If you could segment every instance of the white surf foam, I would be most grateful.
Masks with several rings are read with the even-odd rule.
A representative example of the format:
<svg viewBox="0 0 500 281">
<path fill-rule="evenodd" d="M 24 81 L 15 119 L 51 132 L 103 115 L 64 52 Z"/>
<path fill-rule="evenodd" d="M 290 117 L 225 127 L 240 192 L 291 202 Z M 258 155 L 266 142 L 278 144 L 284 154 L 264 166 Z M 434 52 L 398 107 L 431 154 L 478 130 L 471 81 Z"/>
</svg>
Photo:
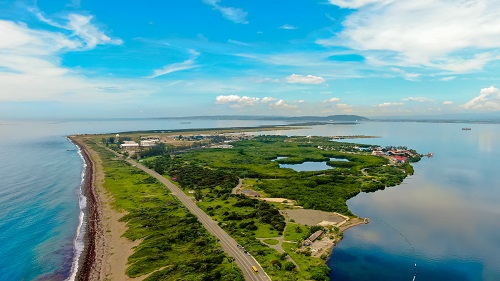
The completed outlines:
<svg viewBox="0 0 500 281">
<path fill-rule="evenodd" d="M 71 274 L 65 281 L 74 281 L 78 270 L 79 260 L 85 246 L 84 242 L 86 221 L 85 218 L 85 212 L 87 200 L 84 194 L 84 186 L 86 174 L 86 170 L 87 164 L 83 156 L 81 149 L 77 146 L 79 154 L 84 163 L 83 168 L 81 175 L 81 179 L 78 196 L 80 212 L 79 215 L 79 222 L 76 233 L 73 243 L 74 251 L 74 256 L 71 269 Z"/>
</svg>

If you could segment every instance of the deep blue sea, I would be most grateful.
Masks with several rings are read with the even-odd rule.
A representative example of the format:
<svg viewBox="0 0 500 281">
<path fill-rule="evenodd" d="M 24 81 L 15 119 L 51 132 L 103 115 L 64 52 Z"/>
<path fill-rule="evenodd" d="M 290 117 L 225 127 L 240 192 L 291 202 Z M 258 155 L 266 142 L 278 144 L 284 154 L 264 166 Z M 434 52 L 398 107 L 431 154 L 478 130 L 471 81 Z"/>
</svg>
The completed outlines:
<svg viewBox="0 0 500 281">
<path fill-rule="evenodd" d="M 415 164 L 415 175 L 407 178 L 402 185 L 373 193 L 358 195 L 347 203 L 356 215 L 370 218 L 370 223 L 347 230 L 344 238 L 334 250 L 328 263 L 332 270 L 332 280 L 440 280 L 479 280 L 500 281 L 500 172 L 498 162 L 500 158 L 500 125 L 486 124 L 468 124 L 398 123 L 365 122 L 358 125 L 324 125 L 302 130 L 266 132 L 266 134 L 307 135 L 375 135 L 381 137 L 374 139 L 357 139 L 351 141 L 384 145 L 404 145 L 424 153 L 433 152 L 435 156 Z M 129 120 L 52 122 L 0 121 L 0 160 L 0 281 L 33 280 L 70 280 L 75 258 L 76 236 L 84 201 L 80 193 L 83 162 L 74 145 L 65 138 L 67 134 L 116 132 L 133 130 L 225 127 L 230 126 L 257 126 L 273 122 L 192 120 L 190 124 L 183 124 L 175 120 Z M 471 127 L 470 131 L 460 130 L 464 126 Z"/>
</svg>

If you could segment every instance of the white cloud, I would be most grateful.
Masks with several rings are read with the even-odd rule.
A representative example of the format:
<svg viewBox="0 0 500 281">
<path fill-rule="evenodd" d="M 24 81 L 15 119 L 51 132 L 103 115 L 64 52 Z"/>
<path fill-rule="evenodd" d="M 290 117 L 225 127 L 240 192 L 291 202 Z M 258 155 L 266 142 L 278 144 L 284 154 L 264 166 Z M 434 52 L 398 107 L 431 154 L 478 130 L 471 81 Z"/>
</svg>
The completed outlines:
<svg viewBox="0 0 500 281">
<path fill-rule="evenodd" d="M 330 52 L 326 53 L 316 52 L 312 53 L 308 52 L 296 52 L 294 53 L 281 53 L 261 54 L 262 53 L 249 54 L 241 53 L 233 55 L 237 56 L 252 59 L 254 59 L 267 64 L 280 65 L 292 66 L 301 67 L 325 67 L 329 68 L 334 65 L 328 63 L 328 57 L 335 54 Z"/>
<path fill-rule="evenodd" d="M 115 44 L 119 45 L 123 43 L 121 39 L 113 39 L 106 35 L 95 26 L 91 22 L 92 16 L 87 16 L 75 14 L 72 14 L 68 16 L 69 22 L 66 27 L 69 30 L 73 31 L 75 35 L 83 39 L 87 48 L 91 49 L 100 44 Z"/>
<path fill-rule="evenodd" d="M 408 98 L 403 98 L 403 101 L 407 101 L 424 102 L 431 102 L 434 100 L 424 97 L 406 97 Z"/>
<path fill-rule="evenodd" d="M 64 19 L 68 22 L 65 24 L 60 24 L 50 19 L 46 18 L 40 13 L 36 13 L 37 18 L 46 23 L 54 27 L 67 30 L 74 33 L 71 35 L 78 37 L 80 42 L 79 46 L 80 46 L 86 49 L 94 49 L 97 45 L 110 44 L 120 45 L 124 42 L 120 39 L 113 39 L 108 36 L 102 31 L 98 29 L 95 25 L 91 23 L 93 16 L 88 15 L 74 14 L 70 14 Z"/>
<path fill-rule="evenodd" d="M 353 107 L 351 106 L 346 104 L 340 103 L 335 106 L 339 109 L 344 109 L 344 110 Z"/>
<path fill-rule="evenodd" d="M 334 98 L 331 98 L 327 100 L 321 101 L 324 103 L 335 103 L 340 102 L 340 98 L 332 97 Z"/>
<path fill-rule="evenodd" d="M 342 8 L 356 9 L 366 5 L 380 2 L 384 2 L 380 0 L 329 0 L 330 3 L 334 5 L 338 6 Z"/>
<path fill-rule="evenodd" d="M 284 100 L 279 100 L 279 101 L 271 105 L 272 108 L 276 108 L 291 109 L 296 109 L 299 107 L 295 105 L 291 105 L 287 104 Z"/>
<path fill-rule="evenodd" d="M 397 68 L 391 68 L 391 70 L 402 75 L 404 79 L 411 81 L 415 81 L 416 79 L 417 78 L 421 76 L 420 74 L 416 73 L 411 73 L 407 72 L 404 70 Z"/>
<path fill-rule="evenodd" d="M 451 105 L 455 103 L 452 101 L 445 101 L 444 100 L 443 105 Z"/>
<path fill-rule="evenodd" d="M 152 75 L 147 78 L 154 78 L 175 72 L 180 71 L 191 69 L 197 67 L 198 67 L 195 63 L 193 59 L 189 59 L 184 61 L 180 63 L 175 63 L 168 65 L 164 66 L 163 68 L 154 70 Z"/>
<path fill-rule="evenodd" d="M 500 90 L 492 86 L 481 89 L 479 96 L 474 98 L 468 102 L 462 105 L 463 108 L 473 110 L 500 110 Z"/>
<path fill-rule="evenodd" d="M 276 98 L 270 97 L 264 97 L 261 102 L 264 103 L 266 103 L 271 102 L 276 100 Z"/>
<path fill-rule="evenodd" d="M 298 100 L 294 102 L 298 103 L 303 103 L 306 101 L 302 100 Z"/>
<path fill-rule="evenodd" d="M 297 28 L 297 27 L 287 24 L 283 24 L 285 25 L 280 26 L 279 29 L 292 30 L 298 29 Z"/>
<path fill-rule="evenodd" d="M 3 55 L 9 53 L 13 55 L 22 55 L 32 57 L 39 56 L 77 49 L 80 47 L 80 42 L 72 40 L 63 34 L 55 32 L 49 32 L 29 29 L 25 24 L 19 23 L 15 23 L 10 21 L 0 20 L 0 49 Z"/>
<path fill-rule="evenodd" d="M 367 78 L 367 76 L 379 77 L 379 74 L 375 74 L 375 71 L 368 75 L 366 70 L 370 68 L 374 70 L 376 68 L 358 64 L 349 64 L 347 68 L 345 62 L 331 60 L 331 56 L 353 55 L 355 52 L 351 50 L 343 51 L 336 50 L 334 51 L 296 51 L 288 52 L 254 53 L 232 53 L 232 55 L 258 61 L 262 63 L 274 66 L 289 66 L 290 73 L 302 73 L 306 68 L 308 73 L 322 73 L 324 80 L 343 78 Z"/>
<path fill-rule="evenodd" d="M 257 104 L 260 98 L 244 96 L 241 97 L 237 95 L 229 95 L 225 96 L 221 95 L 216 97 L 216 103 L 219 104 L 230 104 L 230 107 L 235 108 L 241 108 L 249 106 L 253 106 Z"/>
<path fill-rule="evenodd" d="M 189 59 L 179 63 L 175 63 L 168 65 L 164 66 L 163 68 L 154 70 L 152 75 L 147 78 L 154 78 L 175 72 L 180 71 L 192 69 L 197 67 L 199 66 L 195 64 L 195 61 L 200 54 L 198 51 L 192 49 L 188 49 L 188 53 L 193 57 Z"/>
<path fill-rule="evenodd" d="M 248 24 L 248 22 L 246 19 L 248 13 L 243 10 L 244 9 L 237 8 L 220 6 L 219 3 L 222 0 L 201 0 L 206 4 L 212 6 L 215 10 L 219 11 L 223 16 L 225 18 L 235 23 Z"/>
<path fill-rule="evenodd" d="M 384 102 L 386 103 L 379 104 L 378 107 L 384 108 L 393 107 L 401 106 L 404 104 L 402 103 L 398 103 Z"/>
<path fill-rule="evenodd" d="M 466 72 L 480 70 L 491 61 L 499 59 L 500 37 L 500 11 L 497 0 L 473 0 L 469 1 L 439 0 L 402 1 L 398 0 L 360 0 L 356 1 L 338 0 L 329 0 L 332 4 L 347 8 L 357 8 L 358 10 L 349 15 L 343 23 L 344 29 L 333 38 L 316 41 L 320 44 L 336 46 L 342 45 L 358 50 L 378 59 L 388 65 L 394 65 L 437 68 L 457 72 Z"/>
<path fill-rule="evenodd" d="M 15 23 L 10 21 L 0 20 L 0 86 L 0 101 L 56 101 L 85 102 L 94 99 L 103 101 L 117 98 L 115 93 L 106 89 L 121 88 L 121 98 L 141 92 L 145 94 L 151 93 L 150 87 L 121 80 L 115 78 L 114 82 L 110 79 L 89 79 L 77 74 L 73 69 L 66 68 L 61 66 L 59 56 L 64 53 L 72 51 L 83 51 L 100 44 L 110 44 L 117 43 L 112 40 L 104 40 L 102 36 L 96 36 L 105 34 L 89 23 L 84 24 L 73 21 L 74 30 L 72 35 L 66 35 L 67 28 L 62 28 L 61 32 L 53 32 L 31 29 L 22 23 Z M 92 39 L 94 34 L 97 39 Z M 79 25 L 80 29 L 76 30 Z"/>
<path fill-rule="evenodd" d="M 195 58 L 197 58 L 200 54 L 199 52 L 193 49 L 188 49 L 188 53 L 194 57 Z"/>
<path fill-rule="evenodd" d="M 320 84 L 325 82 L 326 80 L 323 78 L 318 76 L 308 75 L 305 76 L 303 75 L 292 74 L 286 78 L 287 82 L 290 83 L 295 84 L 293 83 L 304 84 Z"/>
<path fill-rule="evenodd" d="M 438 79 L 441 81 L 451 81 L 457 78 L 455 77 L 457 76 L 447 76 L 449 77 L 445 77 Z"/>
</svg>

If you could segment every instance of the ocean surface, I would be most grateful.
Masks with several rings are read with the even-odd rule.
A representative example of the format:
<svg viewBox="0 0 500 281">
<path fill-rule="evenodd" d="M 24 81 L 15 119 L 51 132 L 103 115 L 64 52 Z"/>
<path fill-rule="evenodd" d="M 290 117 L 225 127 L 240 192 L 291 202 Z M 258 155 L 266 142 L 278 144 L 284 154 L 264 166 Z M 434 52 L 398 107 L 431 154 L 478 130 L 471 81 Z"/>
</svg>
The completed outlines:
<svg viewBox="0 0 500 281">
<path fill-rule="evenodd" d="M 332 280 L 465 280 L 500 281 L 500 172 L 498 162 L 500 158 L 500 124 L 452 124 L 430 123 L 365 122 L 357 125 L 322 125 L 300 130 L 268 132 L 264 134 L 305 135 L 375 135 L 381 138 L 346 140 L 352 142 L 386 145 L 407 146 L 423 153 L 432 152 L 436 155 L 415 164 L 415 175 L 407 178 L 402 185 L 367 194 L 361 194 L 347 202 L 354 214 L 371 219 L 370 223 L 349 229 L 340 243 L 333 251 L 328 263 L 332 271 Z M 0 150 L 0 281 L 35 280 L 69 280 L 75 268 L 75 259 L 82 242 L 77 235 L 85 206 L 85 201 L 80 192 L 84 164 L 76 148 L 65 136 L 80 133 L 108 133 L 136 130 L 227 127 L 232 126 L 256 126 L 278 123 L 259 121 L 240 121 L 190 120 L 189 125 L 177 120 L 131 120 L 35 122 L 0 121 L 0 135 L 3 141 Z M 470 131 L 460 130 L 464 126 L 471 127 Z"/>
</svg>

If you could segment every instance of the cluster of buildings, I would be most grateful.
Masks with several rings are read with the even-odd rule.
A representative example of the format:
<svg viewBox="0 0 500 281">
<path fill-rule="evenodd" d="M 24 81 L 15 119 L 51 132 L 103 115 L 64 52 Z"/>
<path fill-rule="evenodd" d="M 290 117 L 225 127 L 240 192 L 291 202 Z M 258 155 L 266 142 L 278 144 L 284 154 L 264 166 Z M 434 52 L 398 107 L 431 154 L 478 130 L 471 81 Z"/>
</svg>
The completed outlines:
<svg viewBox="0 0 500 281">
<path fill-rule="evenodd" d="M 327 150 L 338 150 L 344 152 L 354 152 L 354 153 L 358 152 L 371 153 L 371 155 L 385 157 L 392 161 L 393 163 L 402 164 L 406 163 L 409 158 L 415 158 L 421 156 L 413 150 L 407 149 L 403 149 L 391 147 L 384 148 L 371 146 L 372 147 L 359 147 L 355 145 L 353 146 L 343 146 L 339 147 L 317 146 L 318 149 L 329 151 Z M 431 157 L 432 155 L 430 152 L 427 156 Z"/>
<path fill-rule="evenodd" d="M 156 145 L 161 142 L 160 141 L 160 137 L 156 136 L 151 136 L 147 137 L 141 137 L 139 141 L 139 142 L 132 141 L 126 140 L 128 141 L 124 141 L 120 144 L 120 148 L 125 150 L 138 148 L 141 147 L 151 147 Z M 117 140 L 119 140 L 119 134 L 116 135 Z"/>
<path fill-rule="evenodd" d="M 248 139 L 254 137 L 243 133 L 214 133 L 216 134 L 206 135 L 201 134 L 193 135 L 182 135 L 170 136 L 171 141 L 164 138 L 163 140 L 158 136 L 141 136 L 139 141 L 132 141 L 129 136 L 126 140 L 120 141 L 120 137 L 118 133 L 116 136 L 116 142 L 120 142 L 120 148 L 124 150 L 128 150 L 132 151 L 136 150 L 140 148 L 146 148 L 154 146 L 162 142 L 169 143 L 174 145 L 185 145 L 186 143 L 181 143 L 178 141 L 199 142 L 197 141 L 210 140 L 208 142 L 213 144 L 208 144 L 197 146 L 198 147 L 224 148 L 227 149 L 234 147 L 228 143 L 239 140 Z M 125 140 L 125 137 L 121 138 Z"/>
<path fill-rule="evenodd" d="M 373 150 L 371 154 L 376 156 L 380 156 L 391 157 L 392 160 L 397 163 L 402 164 L 406 162 L 407 162 L 409 157 L 415 157 L 419 156 L 415 151 L 406 149 L 384 149 L 380 147 L 377 147 L 377 148 Z"/>
</svg>

